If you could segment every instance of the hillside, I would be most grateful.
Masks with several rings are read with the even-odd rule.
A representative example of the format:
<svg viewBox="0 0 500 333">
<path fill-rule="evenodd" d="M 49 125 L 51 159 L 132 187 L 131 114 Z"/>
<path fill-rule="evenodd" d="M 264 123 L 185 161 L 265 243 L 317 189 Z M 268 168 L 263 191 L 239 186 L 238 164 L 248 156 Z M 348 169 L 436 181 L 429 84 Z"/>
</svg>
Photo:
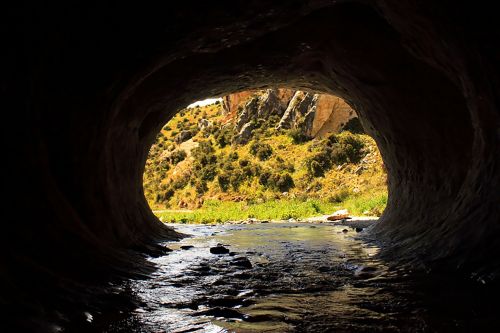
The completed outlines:
<svg viewBox="0 0 500 333">
<path fill-rule="evenodd" d="M 302 217 L 329 212 L 341 208 L 348 208 L 355 214 L 378 215 L 383 211 L 386 200 L 386 177 L 379 152 L 374 141 L 367 135 L 360 133 L 362 129 L 354 114 L 347 110 L 343 122 L 330 116 L 340 102 L 332 103 L 338 97 L 297 92 L 284 93 L 276 90 L 250 92 L 236 98 L 231 96 L 224 98 L 223 103 L 181 110 L 159 133 L 156 142 L 151 148 L 144 175 L 144 187 L 146 198 L 153 209 L 188 210 L 234 210 L 244 218 L 257 216 L 259 209 L 253 209 L 259 205 L 274 205 L 279 211 L 278 217 Z M 170 212 L 166 219 L 171 220 L 174 213 Z"/>
</svg>

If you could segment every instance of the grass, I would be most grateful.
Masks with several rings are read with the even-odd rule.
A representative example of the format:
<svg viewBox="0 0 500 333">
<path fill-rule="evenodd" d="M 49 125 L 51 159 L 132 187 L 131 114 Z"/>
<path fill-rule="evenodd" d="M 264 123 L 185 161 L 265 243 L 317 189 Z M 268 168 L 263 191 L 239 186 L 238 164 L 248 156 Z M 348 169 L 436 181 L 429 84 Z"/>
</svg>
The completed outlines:
<svg viewBox="0 0 500 333">
<path fill-rule="evenodd" d="M 348 210 L 351 214 L 360 216 L 365 215 L 376 216 L 380 216 L 383 212 L 386 206 L 387 202 L 387 195 L 386 191 L 382 191 L 372 194 L 368 193 L 358 196 L 349 198 L 342 203 L 342 207 Z"/>
<path fill-rule="evenodd" d="M 387 201 L 387 193 L 381 192 L 371 196 L 366 195 L 350 197 L 341 203 L 331 203 L 324 200 L 316 199 L 301 200 L 295 199 L 290 199 L 274 200 L 261 203 L 233 202 L 211 200 L 207 200 L 204 204 L 202 208 L 196 210 L 183 212 L 177 211 L 157 211 L 157 215 L 163 222 L 178 223 L 222 223 L 227 221 L 244 220 L 250 218 L 255 218 L 261 220 L 283 220 L 292 218 L 296 219 L 316 216 L 330 214 L 339 209 L 348 209 L 352 215 L 379 215 L 383 210 Z"/>
</svg>

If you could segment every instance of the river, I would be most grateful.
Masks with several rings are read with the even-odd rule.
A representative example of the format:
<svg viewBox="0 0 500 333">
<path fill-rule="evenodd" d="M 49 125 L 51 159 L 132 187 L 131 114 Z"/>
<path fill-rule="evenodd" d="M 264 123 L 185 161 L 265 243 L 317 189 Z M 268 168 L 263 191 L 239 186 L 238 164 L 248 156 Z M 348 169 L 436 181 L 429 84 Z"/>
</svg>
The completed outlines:
<svg viewBox="0 0 500 333">
<path fill-rule="evenodd" d="M 480 286 L 465 287 L 459 282 L 450 282 L 449 277 L 429 278 L 390 265 L 378 258 L 379 247 L 365 240 L 354 228 L 330 224 L 270 223 L 245 225 L 171 225 L 179 231 L 192 236 L 177 242 L 164 243 L 173 251 L 164 256 L 150 259 L 159 267 L 151 279 L 129 282 L 126 287 L 140 303 L 135 310 L 101 324 L 99 328 L 106 332 L 360 332 L 452 332 L 486 331 L 498 324 L 498 305 L 492 307 Z M 210 252 L 210 247 L 225 246 L 231 253 L 215 254 Z"/>
</svg>

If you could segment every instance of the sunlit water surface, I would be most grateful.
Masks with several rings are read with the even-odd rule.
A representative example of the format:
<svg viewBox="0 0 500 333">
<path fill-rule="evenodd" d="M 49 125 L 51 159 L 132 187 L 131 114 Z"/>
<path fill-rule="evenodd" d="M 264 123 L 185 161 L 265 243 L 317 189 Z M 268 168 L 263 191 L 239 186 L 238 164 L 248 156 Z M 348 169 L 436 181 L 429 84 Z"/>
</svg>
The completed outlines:
<svg viewBox="0 0 500 333">
<path fill-rule="evenodd" d="M 479 328 L 488 328 L 498 323 L 495 310 L 485 304 L 476 291 L 464 290 L 440 281 L 415 285 L 411 274 L 392 269 L 377 258 L 378 248 L 373 244 L 364 241 L 355 230 L 339 225 L 281 224 L 227 225 L 210 226 L 198 225 L 173 225 L 177 230 L 194 236 L 178 242 L 165 243 L 173 251 L 164 256 L 150 259 L 160 267 L 150 280 L 130 281 L 128 287 L 141 305 L 134 311 L 105 324 L 103 330 L 107 332 L 343 332 L 395 332 L 474 331 Z M 211 254 L 209 248 L 221 243 L 231 250 L 229 254 Z"/>
</svg>

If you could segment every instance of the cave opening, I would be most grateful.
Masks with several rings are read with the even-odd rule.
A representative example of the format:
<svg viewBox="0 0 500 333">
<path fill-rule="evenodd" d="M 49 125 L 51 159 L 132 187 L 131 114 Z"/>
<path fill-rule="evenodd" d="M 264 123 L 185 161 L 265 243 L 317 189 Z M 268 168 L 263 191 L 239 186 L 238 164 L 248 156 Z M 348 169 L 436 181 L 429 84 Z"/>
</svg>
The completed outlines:
<svg viewBox="0 0 500 333">
<path fill-rule="evenodd" d="M 431 330 L 450 331 L 451 327 L 487 329 L 498 326 L 493 311 L 499 308 L 491 299 L 498 295 L 500 236 L 500 187 L 499 44 L 500 27 L 492 4 L 472 5 L 468 2 L 392 0 L 358 1 L 223 1 L 206 5 L 186 0 L 168 6 L 135 4 L 69 5 L 28 3 L 7 8 L 9 32 L 1 82 L 4 104 L 13 120 L 3 130 L 7 138 L 6 207 L 1 238 L 0 302 L 7 327 L 15 325 L 17 331 L 53 331 L 88 318 L 84 313 L 97 314 L 112 308 L 124 280 L 150 277 L 157 267 L 148 254 L 171 263 L 162 268 L 168 278 L 169 268 L 180 267 L 193 276 L 210 271 L 202 261 L 191 270 L 175 259 L 178 254 L 200 253 L 195 248 L 168 252 L 163 242 L 182 239 L 182 235 L 159 221 L 149 207 L 143 188 L 143 176 L 149 150 L 164 124 L 189 102 L 249 90 L 285 86 L 295 89 L 315 90 L 343 97 L 356 110 L 366 131 L 376 140 L 387 170 L 389 196 L 384 214 L 368 234 L 381 243 L 378 258 L 397 267 L 409 267 L 422 282 L 446 273 L 441 284 L 448 288 L 458 280 L 473 283 L 476 289 L 455 288 L 472 293 L 444 293 L 448 303 L 430 302 L 411 323 L 433 323 Z M 370 268 L 338 271 L 360 280 L 384 268 Z M 332 265 L 320 263 L 315 272 L 334 277 Z M 314 229 L 297 228 L 298 243 L 315 233 Z M 228 256 L 220 262 L 228 267 L 249 265 L 243 258 L 237 265 Z M 429 320 L 424 315 L 433 309 L 453 309 Z M 350 231 L 337 230 L 339 243 L 350 240 Z M 300 263 L 294 252 L 287 252 L 287 263 Z M 294 267 L 284 266 L 274 272 L 294 273 Z M 248 275 L 230 271 L 243 283 Z M 171 284 L 187 282 L 192 276 L 183 276 Z M 168 309 L 168 300 L 151 300 Z M 377 312 L 367 299 L 363 309 Z M 350 298 L 356 289 L 335 296 Z M 340 267 L 349 268 L 351 263 L 335 261 Z M 276 275 L 271 272 L 263 277 L 272 282 Z M 120 300 L 131 308 L 141 304 Z M 278 230 L 262 231 L 278 237 Z M 435 287 L 434 294 L 442 295 L 442 288 Z M 359 330 L 372 328 L 369 322 Z M 223 282 L 208 281 L 210 286 Z"/>
</svg>

